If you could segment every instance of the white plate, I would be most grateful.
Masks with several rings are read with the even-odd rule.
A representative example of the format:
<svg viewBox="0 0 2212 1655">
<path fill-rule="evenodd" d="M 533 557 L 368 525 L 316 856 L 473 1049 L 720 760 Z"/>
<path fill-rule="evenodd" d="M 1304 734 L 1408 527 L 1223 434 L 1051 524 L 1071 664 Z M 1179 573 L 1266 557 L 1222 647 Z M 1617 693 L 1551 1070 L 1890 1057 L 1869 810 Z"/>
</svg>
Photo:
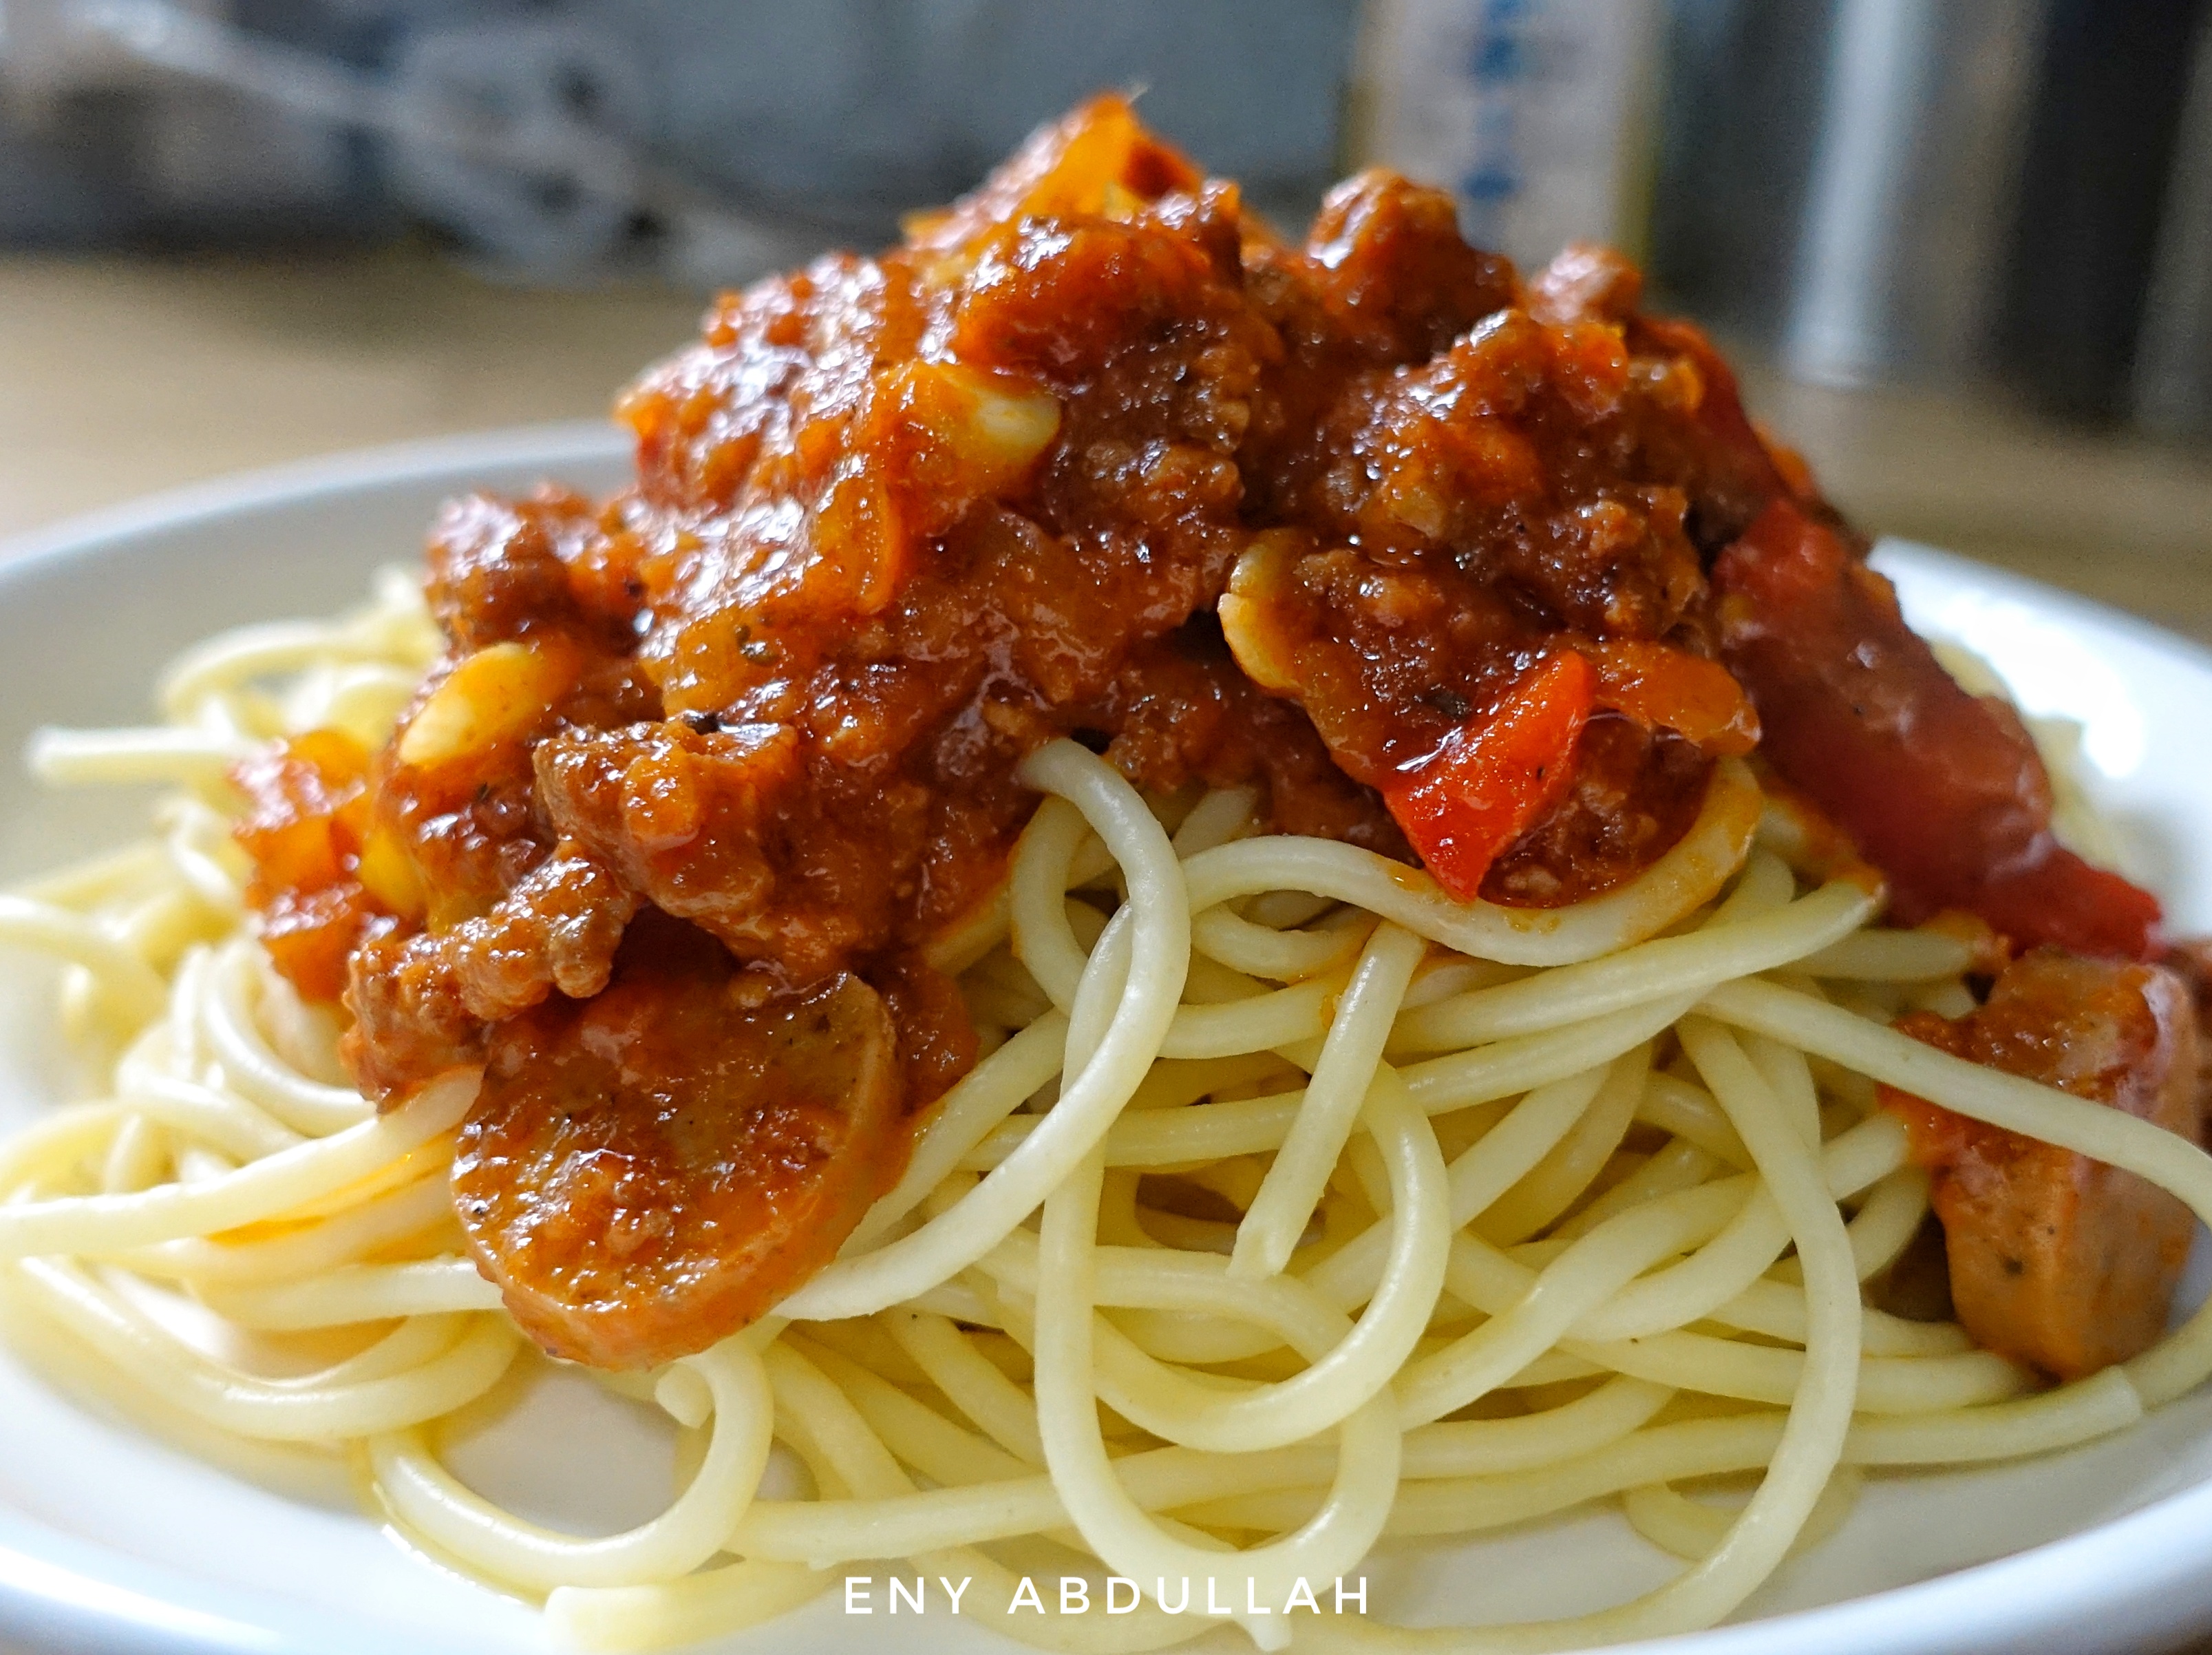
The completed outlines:
<svg viewBox="0 0 2212 1655">
<path fill-rule="evenodd" d="M 483 1655 L 544 1648 L 533 1612 L 406 1555 L 339 1495 L 301 1500 L 225 1472 L 145 1434 L 79 1389 L 67 1395 L 0 1356 L 0 1639 L 89 1651 L 330 1655 L 408 1650 Z M 1930 1655 L 2144 1648 L 2212 1622 L 2212 1396 L 2197 1395 L 2118 1439 L 2024 1465 L 1876 1480 L 1841 1533 L 1787 1566 L 1747 1608 L 1758 1622 L 1647 1646 L 1690 1655 Z M 375 453 L 215 484 L 63 526 L 0 551 L 0 751 L 16 752 L 36 725 L 143 720 L 157 666 L 183 644 L 231 624 L 338 609 L 358 599 L 374 567 L 412 559 L 439 500 L 467 486 L 523 490 L 544 475 L 603 489 L 623 474 L 627 452 L 611 429 L 555 427 Z M 2028 709 L 2080 719 L 2099 789 L 2179 928 L 2212 929 L 2212 791 L 2200 723 L 2212 703 L 2212 656 L 2138 621 L 1923 548 L 1890 545 L 1880 554 L 1917 625 L 1960 638 L 1995 664 Z M 1566 1613 L 1658 1583 L 1673 1567 L 1609 1514 L 1537 1524 L 1481 1542 L 1391 1549 L 1370 1566 L 1375 1605 L 1420 1622 L 1485 1621 Z M 667 1450 L 641 1412 L 600 1401 L 582 1385 L 544 1398 L 471 1456 L 463 1470 L 548 1521 L 606 1530 L 640 1519 L 666 1495 Z M 131 836 L 142 818 L 133 800 L 39 792 L 12 765 L 0 802 L 0 882 Z M 846 1619 L 836 1595 L 734 1641 L 748 1655 L 834 1647 L 914 1655 L 976 1648 L 984 1623 L 945 1613 L 888 1622 L 879 1568 L 871 1620 Z M 0 1129 L 31 1118 L 68 1083 L 36 974 L 19 965 L 0 988 Z"/>
</svg>

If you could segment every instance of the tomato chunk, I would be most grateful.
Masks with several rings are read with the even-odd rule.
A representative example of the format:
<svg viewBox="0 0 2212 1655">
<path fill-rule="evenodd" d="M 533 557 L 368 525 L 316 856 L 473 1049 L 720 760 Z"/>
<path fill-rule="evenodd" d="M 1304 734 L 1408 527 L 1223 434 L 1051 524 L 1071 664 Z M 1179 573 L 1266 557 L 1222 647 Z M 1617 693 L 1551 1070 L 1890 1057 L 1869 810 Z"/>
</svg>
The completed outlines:
<svg viewBox="0 0 2212 1655">
<path fill-rule="evenodd" d="M 260 917 L 261 937 L 279 971 L 310 1001 L 336 1002 L 346 986 L 349 954 L 385 909 L 358 879 L 370 807 L 366 790 L 370 757 L 359 744 L 338 730 L 318 727 L 234 764 L 229 779 L 247 801 L 246 812 L 234 829 L 234 837 L 255 865 L 247 895 Z"/>
<path fill-rule="evenodd" d="M 2051 784 L 2026 730 L 2008 706 L 1961 691 L 1905 622 L 1889 582 L 1850 555 L 1835 532 L 1786 499 L 1775 501 L 1718 559 L 1712 577 L 1721 594 L 1723 660 L 1752 695 L 1765 733 L 1761 751 L 1784 778 L 1844 830 L 1893 882 L 1894 917 L 1911 924 L 1948 907 L 1974 912 L 2021 946 L 2050 944 L 2090 954 L 2146 958 L 2156 950 L 2157 900 L 2120 877 L 2090 867 L 2052 836 Z"/>
<path fill-rule="evenodd" d="M 512 1315 L 550 1354 L 606 1368 L 639 1368 L 702 1349 L 758 1317 L 826 1263 L 902 1165 L 908 1141 L 893 1031 L 881 998 L 857 977 L 844 974 L 802 994 L 763 992 L 760 975 L 741 972 L 710 938 L 654 916 L 635 923 L 608 989 L 588 1001 L 555 1000 L 495 1029 L 482 1092 L 464 1127 L 452 1178 L 456 1208 L 482 1272 L 501 1287 Z"/>
<path fill-rule="evenodd" d="M 1510 689 L 1502 703 L 1487 718 L 1458 727 L 1439 748 L 1382 791 L 1389 812 L 1437 882 L 1461 900 L 1474 900 L 1493 861 L 1555 806 L 1569 782 L 1577 740 L 1591 711 L 1595 674 L 1583 654 L 1566 650 L 1547 657 Z"/>
</svg>

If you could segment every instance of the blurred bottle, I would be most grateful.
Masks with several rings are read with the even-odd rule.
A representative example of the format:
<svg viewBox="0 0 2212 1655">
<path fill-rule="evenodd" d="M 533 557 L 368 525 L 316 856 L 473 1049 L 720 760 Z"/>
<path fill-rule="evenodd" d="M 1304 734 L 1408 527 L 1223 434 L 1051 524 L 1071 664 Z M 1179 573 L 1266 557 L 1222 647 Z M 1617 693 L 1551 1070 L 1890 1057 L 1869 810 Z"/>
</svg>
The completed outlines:
<svg viewBox="0 0 2212 1655">
<path fill-rule="evenodd" d="M 1758 0 L 1674 0 L 1668 9 L 1664 132 L 1653 212 L 1652 274 L 1669 301 L 1778 358 L 1795 376 L 1835 385 L 1976 372 L 1999 312 L 2045 17 L 2038 0 L 1838 0 L 1775 7 Z"/>
<path fill-rule="evenodd" d="M 1641 253 L 1661 13 L 1656 0 L 1367 0 L 1349 104 L 1347 159 L 1353 166 L 1381 165 L 1452 189 L 1460 199 L 1462 227 L 1471 241 L 1510 255 L 1524 270 L 1540 268 L 1568 240 L 1596 240 Z"/>
<path fill-rule="evenodd" d="M 2045 409 L 2077 417 L 2103 421 L 2126 413 L 2140 346 L 2156 338 L 2145 323 L 2197 36 L 2208 8 L 2199 0 L 2053 0 L 2025 155 L 2025 172 L 1993 360 L 2002 376 Z"/>
<path fill-rule="evenodd" d="M 2131 396 L 2136 419 L 2145 428 L 2163 435 L 2195 438 L 2212 437 L 2212 18 L 2200 20 L 2166 190 L 2150 283 L 2133 366 Z"/>
<path fill-rule="evenodd" d="M 1847 385 L 1915 373 L 1970 371 L 1989 328 L 2004 262 L 2004 238 L 2017 187 L 2027 95 L 2033 83 L 2039 8 L 2014 0 L 1847 0 L 1837 9 L 1827 47 L 1819 122 L 1781 340 L 1785 366 L 1800 378 Z"/>
<path fill-rule="evenodd" d="M 1779 7 L 1758 0 L 1668 0 L 1663 132 L 1652 216 L 1651 274 L 1664 298 L 1815 383 L 1997 380 L 2038 406 L 2077 417 L 2106 418 L 2136 406 L 2179 408 L 2212 367 L 2212 106 L 2195 119 L 2195 149 L 2176 143 L 2204 0 L 1815 0 Z M 2161 375 L 2160 364 L 2192 358 L 2201 366 Z M 2198 103 L 2212 102 L 2210 74 L 2199 76 Z"/>
</svg>

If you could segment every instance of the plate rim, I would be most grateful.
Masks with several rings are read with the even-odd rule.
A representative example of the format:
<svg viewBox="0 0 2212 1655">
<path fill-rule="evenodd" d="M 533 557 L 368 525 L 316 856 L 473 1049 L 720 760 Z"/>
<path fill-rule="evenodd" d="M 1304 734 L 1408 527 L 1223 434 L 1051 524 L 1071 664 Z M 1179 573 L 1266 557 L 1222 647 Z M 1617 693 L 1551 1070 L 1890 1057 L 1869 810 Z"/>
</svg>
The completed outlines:
<svg viewBox="0 0 2212 1655">
<path fill-rule="evenodd" d="M 2082 1651 L 2153 1644 L 2212 1621 L 2212 1480 L 2057 1539 L 1922 1581 L 1750 1622 L 1616 1646 L 1659 1655 L 1758 1655 L 1784 1646 L 1798 1655 L 1935 1655 L 2070 1636 Z M 0 1508 L 0 1634 L 131 1655 L 343 1655 L 386 1649 L 396 1626 L 354 1617 L 349 1622 L 271 1591 L 218 1582 L 81 1538 L 14 1509 Z M 470 470 L 605 463 L 628 453 L 631 440 L 611 421 L 541 422 L 349 450 L 216 476 L 70 516 L 0 538 L 0 594 L 59 566 L 141 537 L 351 493 L 448 479 L 462 487 Z M 2086 621 L 2212 676 L 2212 648 L 2099 600 L 1917 541 L 1885 537 L 1875 549 L 1876 567 L 1918 568 L 1996 596 L 2026 601 L 2063 622 Z"/>
<path fill-rule="evenodd" d="M 114 542 L 149 532 L 174 529 L 247 510 L 296 505 L 316 496 L 416 481 L 426 482 L 465 466 L 490 470 L 514 465 L 592 463 L 623 458 L 635 441 L 611 419 L 582 419 L 525 423 L 369 446 L 234 471 L 141 494 L 0 536 L 0 586 Z"/>
</svg>

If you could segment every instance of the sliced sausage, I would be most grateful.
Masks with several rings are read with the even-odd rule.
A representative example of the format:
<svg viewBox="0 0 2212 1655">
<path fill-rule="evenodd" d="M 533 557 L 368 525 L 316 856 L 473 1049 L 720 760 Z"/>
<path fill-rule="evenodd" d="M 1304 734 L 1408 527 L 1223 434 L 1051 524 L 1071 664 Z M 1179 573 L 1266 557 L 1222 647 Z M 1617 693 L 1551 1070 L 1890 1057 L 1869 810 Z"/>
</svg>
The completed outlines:
<svg viewBox="0 0 2212 1655">
<path fill-rule="evenodd" d="M 757 1318 L 825 1264 L 902 1165 L 907 1144 L 896 1041 L 883 1000 L 860 978 L 842 974 L 800 994 L 775 991 L 702 934 L 654 915 L 635 924 L 608 989 L 587 1002 L 556 999 L 493 1030 L 483 1089 L 463 1129 L 452 1180 L 458 1212 L 481 1270 L 500 1287 L 514 1318 L 552 1354 L 610 1369 L 644 1367 L 702 1349 Z"/>
<path fill-rule="evenodd" d="M 1885 1086 L 1883 1100 L 1907 1123 L 1916 1159 L 1934 1171 L 1933 1205 L 1944 1232 L 1953 1302 L 1960 1323 L 1984 1347 L 2067 1380 L 2137 1355 L 2160 1338 L 2197 1224 L 2182 1202 L 2141 1178 L 2063 1149 L 1981 1123 Z M 1923 1041 L 1977 1062 L 2042 1082 L 2124 1111 L 2194 1140 L 2198 1129 L 2197 1015 L 2183 983 L 2166 970 L 2094 960 L 2046 947 L 2021 958 L 2001 973 L 1985 1005 L 1956 1021 L 1917 1013 L 1898 1025 Z"/>
</svg>

